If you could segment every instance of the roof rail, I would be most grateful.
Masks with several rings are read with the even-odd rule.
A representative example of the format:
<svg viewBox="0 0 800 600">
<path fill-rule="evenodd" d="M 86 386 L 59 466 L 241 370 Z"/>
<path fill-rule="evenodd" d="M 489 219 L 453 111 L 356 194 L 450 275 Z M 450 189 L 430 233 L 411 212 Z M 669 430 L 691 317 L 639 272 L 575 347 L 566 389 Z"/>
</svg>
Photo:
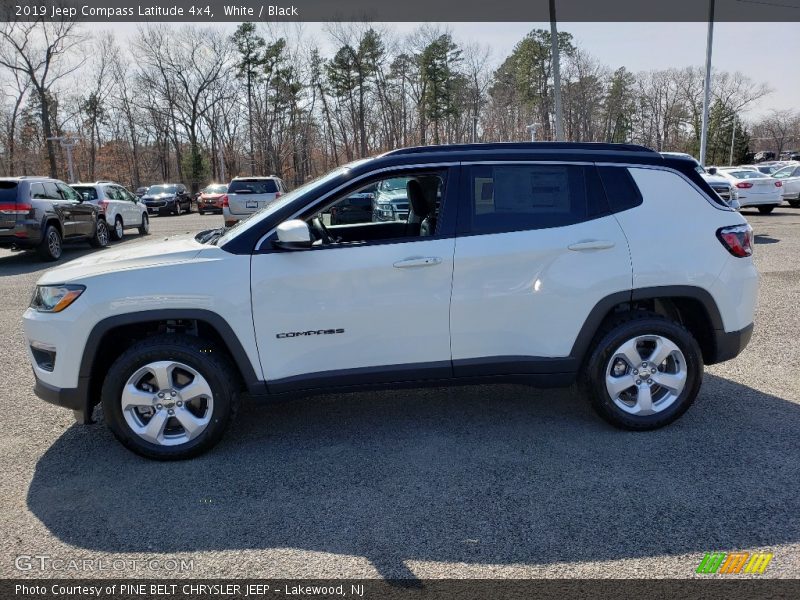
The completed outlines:
<svg viewBox="0 0 800 600">
<path fill-rule="evenodd" d="M 558 150 L 593 151 L 612 151 L 635 152 L 658 154 L 656 151 L 641 145 L 633 144 L 624 144 L 593 142 L 503 142 L 418 146 L 398 149 L 387 152 L 383 156 L 410 154 L 446 151 L 493 150 L 521 150 L 544 151 Z"/>
</svg>

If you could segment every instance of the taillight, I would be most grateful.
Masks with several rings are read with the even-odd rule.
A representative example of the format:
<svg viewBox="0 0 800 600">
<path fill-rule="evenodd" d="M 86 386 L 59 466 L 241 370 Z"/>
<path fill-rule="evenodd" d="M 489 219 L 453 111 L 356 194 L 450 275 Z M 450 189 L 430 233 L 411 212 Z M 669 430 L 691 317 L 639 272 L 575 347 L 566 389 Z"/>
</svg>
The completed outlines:
<svg viewBox="0 0 800 600">
<path fill-rule="evenodd" d="M 226 193 L 225 195 L 223 195 L 221 199 L 222 201 L 222 206 L 225 207 L 229 207 L 229 199 Z"/>
<path fill-rule="evenodd" d="M 782 187 L 782 183 L 781 181 L 777 181 L 773 183 L 775 184 L 774 185 L 779 188 Z"/>
<path fill-rule="evenodd" d="M 101 211 L 102 212 L 106 212 L 107 208 L 109 204 L 109 201 L 105 200 L 103 200 L 99 202 L 99 207 Z"/>
<path fill-rule="evenodd" d="M 736 187 L 742 189 L 748 189 L 753 187 L 753 184 L 748 182 L 740 182 L 736 184 Z"/>
<path fill-rule="evenodd" d="M 282 196 L 282 192 L 279 191 L 275 193 L 275 197 L 276 199 Z"/>
<path fill-rule="evenodd" d="M 717 232 L 717 237 L 723 245 L 733 256 L 740 257 L 747 257 L 752 255 L 752 227 L 748 224 L 740 225 L 720 228 Z"/>
<path fill-rule="evenodd" d="M 32 205 L 23 203 L 16 203 L 13 202 L 9 203 L 0 203 L 0 213 L 8 215 L 25 215 L 29 213 L 32 209 Z"/>
</svg>

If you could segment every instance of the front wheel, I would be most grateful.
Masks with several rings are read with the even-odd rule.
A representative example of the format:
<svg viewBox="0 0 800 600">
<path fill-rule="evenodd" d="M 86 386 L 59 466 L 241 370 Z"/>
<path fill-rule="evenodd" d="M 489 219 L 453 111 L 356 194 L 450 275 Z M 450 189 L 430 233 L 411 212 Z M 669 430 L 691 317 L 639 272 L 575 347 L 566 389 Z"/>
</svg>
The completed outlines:
<svg viewBox="0 0 800 600">
<path fill-rule="evenodd" d="M 774 205 L 769 205 L 771 206 L 762 206 L 758 207 L 758 210 L 760 214 L 771 214 L 775 207 Z"/>
<path fill-rule="evenodd" d="M 643 312 L 626 318 L 609 327 L 597 342 L 588 360 L 585 380 L 593 407 L 600 416 L 616 427 L 632 430 L 651 430 L 667 425 L 682 415 L 694 401 L 702 382 L 703 368 L 702 353 L 694 337 L 682 325 L 656 314 Z"/>
<path fill-rule="evenodd" d="M 104 219 L 98 219 L 96 223 L 96 228 L 94 236 L 89 240 L 90 246 L 97 248 L 101 248 L 108 245 L 110 236 L 108 227 Z"/>
<path fill-rule="evenodd" d="M 145 235 L 149 234 L 149 218 L 146 213 L 142 213 L 142 220 L 141 224 L 138 229 L 138 230 L 141 235 Z"/>
<path fill-rule="evenodd" d="M 178 460 L 194 457 L 210 449 L 220 440 L 234 412 L 237 389 L 232 376 L 231 362 L 212 345 L 196 337 L 181 335 L 162 335 L 146 339 L 131 346 L 111 366 L 102 387 L 101 397 L 107 425 L 122 444 L 130 450 L 145 457 L 158 460 Z"/>
</svg>

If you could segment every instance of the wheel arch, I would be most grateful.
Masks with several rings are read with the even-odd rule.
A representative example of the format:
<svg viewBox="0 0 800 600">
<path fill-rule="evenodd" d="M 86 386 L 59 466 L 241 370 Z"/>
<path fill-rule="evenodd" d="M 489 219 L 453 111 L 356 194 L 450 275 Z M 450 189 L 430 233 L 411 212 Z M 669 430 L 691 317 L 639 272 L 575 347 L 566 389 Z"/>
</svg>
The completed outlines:
<svg viewBox="0 0 800 600">
<path fill-rule="evenodd" d="M 92 329 L 85 344 L 79 371 L 79 379 L 87 383 L 87 411 L 90 415 L 92 407 L 98 403 L 103 379 L 102 375 L 114 361 L 134 342 L 158 333 L 171 332 L 186 332 L 211 341 L 227 352 L 245 389 L 251 394 L 262 395 L 266 393 L 266 384 L 258 378 L 246 351 L 226 320 L 215 312 L 203 309 L 159 309 L 116 315 L 100 320 Z"/>
<path fill-rule="evenodd" d="M 609 321 L 624 317 L 626 313 L 641 310 L 649 310 L 668 317 L 681 323 L 691 332 L 700 346 L 705 364 L 712 364 L 719 362 L 718 357 L 717 336 L 724 331 L 722 317 L 716 302 L 711 294 L 705 289 L 695 286 L 676 285 L 641 288 L 612 294 L 600 300 L 590 312 L 573 345 L 570 355 L 578 364 L 583 365 L 598 335 Z"/>
</svg>

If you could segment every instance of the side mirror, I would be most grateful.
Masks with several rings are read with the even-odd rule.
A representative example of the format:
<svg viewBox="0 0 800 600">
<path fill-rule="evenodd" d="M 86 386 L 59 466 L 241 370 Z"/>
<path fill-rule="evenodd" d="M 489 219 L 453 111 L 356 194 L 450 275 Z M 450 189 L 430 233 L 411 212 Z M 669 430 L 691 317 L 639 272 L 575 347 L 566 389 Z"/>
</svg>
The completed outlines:
<svg viewBox="0 0 800 600">
<path fill-rule="evenodd" d="M 298 219 L 282 222 L 277 228 L 277 233 L 278 239 L 272 244 L 279 248 L 289 250 L 297 250 L 308 249 L 312 247 L 313 241 L 310 229 L 307 223 Z"/>
<path fill-rule="evenodd" d="M 713 167 L 711 167 L 707 169 L 707 173 L 710 175 L 716 175 L 717 173 L 717 168 Z"/>
</svg>

